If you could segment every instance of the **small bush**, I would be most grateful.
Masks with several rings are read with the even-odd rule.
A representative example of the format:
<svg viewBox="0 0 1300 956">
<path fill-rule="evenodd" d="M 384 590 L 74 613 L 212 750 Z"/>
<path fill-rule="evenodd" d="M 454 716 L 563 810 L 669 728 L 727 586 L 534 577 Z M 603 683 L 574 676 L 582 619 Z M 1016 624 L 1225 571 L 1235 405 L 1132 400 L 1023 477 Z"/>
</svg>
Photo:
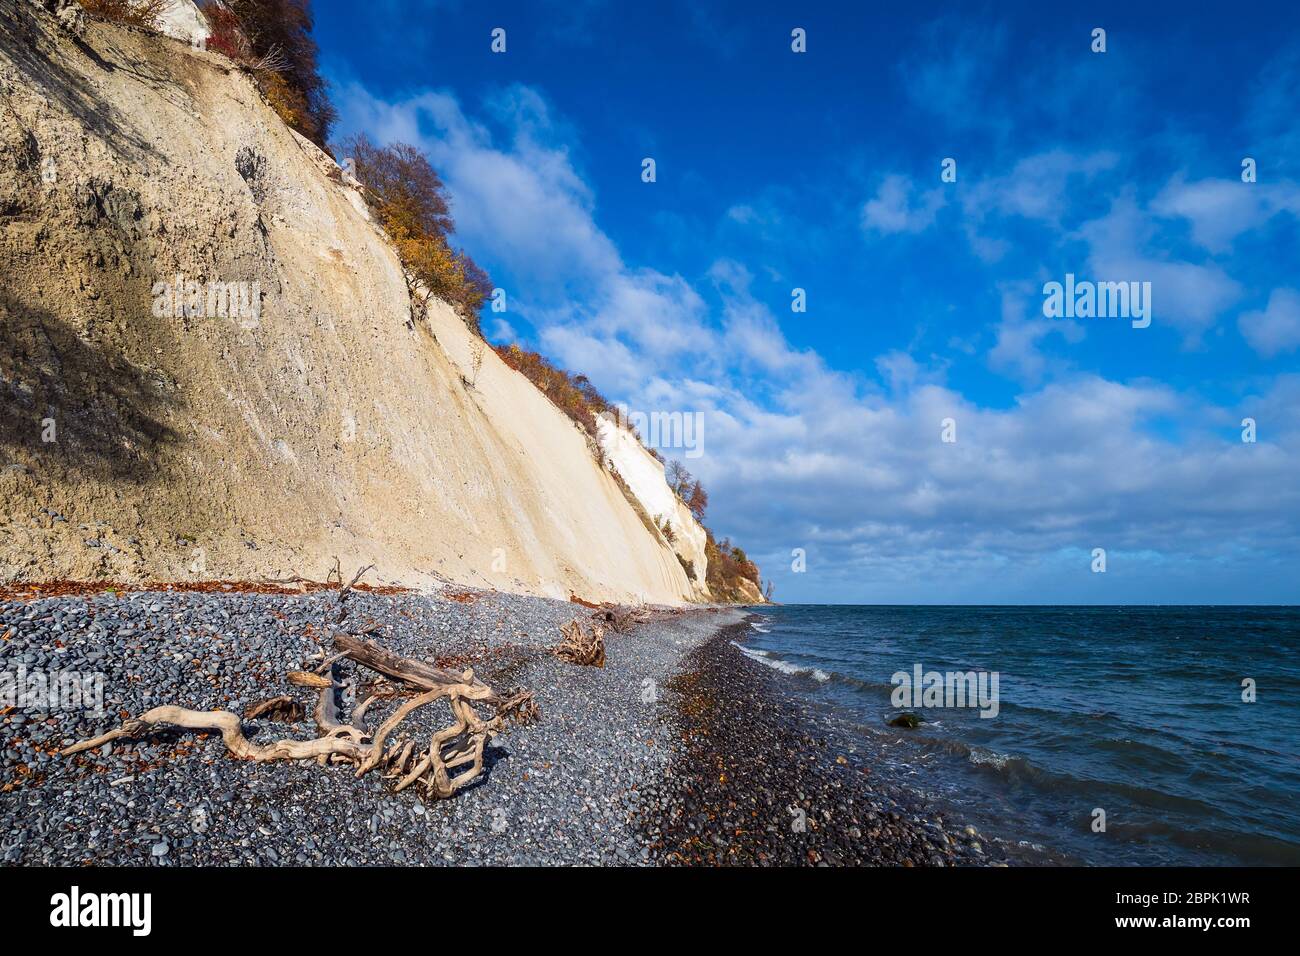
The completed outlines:
<svg viewBox="0 0 1300 956">
<path fill-rule="evenodd" d="M 715 598 L 726 601 L 743 600 L 745 596 L 741 588 L 742 581 L 750 582 L 757 588 L 761 589 L 761 577 L 758 567 L 749 560 L 742 549 L 733 547 L 728 539 L 717 542 L 706 527 L 706 557 L 707 561 L 706 580 Z"/>
<path fill-rule="evenodd" d="M 420 149 L 402 142 L 379 147 L 360 134 L 341 145 L 341 151 L 353 159 L 357 178 L 366 188 L 367 197 L 396 248 L 405 268 L 433 293 L 453 305 L 475 332 L 481 335 L 477 314 L 492 292 L 487 274 L 464 252 L 452 249 L 447 238 L 455 229 L 444 184 Z"/>
<path fill-rule="evenodd" d="M 210 34 L 206 43 L 207 49 L 219 52 L 238 63 L 248 65 L 253 62 L 254 56 L 251 43 L 245 34 L 238 17 L 227 7 L 215 5 L 204 6 L 203 11 L 208 23 Z"/>
<path fill-rule="evenodd" d="M 87 13 L 103 19 L 124 24 L 152 29 L 157 29 L 160 16 L 166 9 L 168 0 L 79 0 L 80 4 Z"/>
<path fill-rule="evenodd" d="M 224 0 L 220 3 L 208 1 L 200 4 L 211 33 L 207 47 L 252 70 L 270 105 L 290 127 L 324 149 L 336 115 L 317 65 L 318 48 L 311 36 L 313 24 L 309 0 Z"/>
<path fill-rule="evenodd" d="M 598 441 L 597 416 L 610 413 L 612 407 L 584 376 L 572 374 L 556 366 L 538 353 L 524 350 L 515 343 L 508 346 L 495 346 L 494 349 L 506 365 L 524 375 L 559 408 L 579 425 L 594 441 Z"/>
</svg>

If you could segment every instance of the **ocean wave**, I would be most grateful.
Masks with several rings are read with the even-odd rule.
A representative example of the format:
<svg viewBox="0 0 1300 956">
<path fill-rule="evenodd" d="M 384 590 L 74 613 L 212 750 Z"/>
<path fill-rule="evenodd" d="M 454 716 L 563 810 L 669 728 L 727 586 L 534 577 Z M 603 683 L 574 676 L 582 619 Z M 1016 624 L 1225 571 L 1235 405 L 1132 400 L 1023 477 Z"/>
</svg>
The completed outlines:
<svg viewBox="0 0 1300 956">
<path fill-rule="evenodd" d="M 755 622 L 751 622 L 750 626 L 759 633 L 766 634 L 770 633 L 769 629 L 763 627 Z"/>
<path fill-rule="evenodd" d="M 731 643 L 747 657 L 788 675 L 807 675 L 819 682 L 828 682 L 832 676 L 819 668 L 802 666 L 793 663 L 780 658 L 773 657 L 769 651 L 747 648 L 733 641 Z"/>
</svg>

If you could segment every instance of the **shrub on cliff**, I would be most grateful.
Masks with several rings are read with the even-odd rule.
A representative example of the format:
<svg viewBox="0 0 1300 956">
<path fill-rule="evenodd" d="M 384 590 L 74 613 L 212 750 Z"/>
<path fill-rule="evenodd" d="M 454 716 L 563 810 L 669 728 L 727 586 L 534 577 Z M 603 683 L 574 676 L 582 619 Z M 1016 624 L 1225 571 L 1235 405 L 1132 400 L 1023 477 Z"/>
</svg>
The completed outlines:
<svg viewBox="0 0 1300 956">
<path fill-rule="evenodd" d="M 667 465 L 667 479 L 669 486 L 688 508 L 696 519 L 702 524 L 708 507 L 708 495 L 703 487 L 679 461 L 674 460 Z"/>
<path fill-rule="evenodd" d="M 713 596 L 720 600 L 732 601 L 745 600 L 746 595 L 742 588 L 744 582 L 750 582 L 756 590 L 761 591 L 761 579 L 759 570 L 742 549 L 734 547 L 726 537 L 720 542 L 715 540 L 712 532 L 706 528 L 706 545 L 705 549 L 707 561 L 706 579 Z"/>
<path fill-rule="evenodd" d="M 585 376 L 572 374 L 555 365 L 538 353 L 524 350 L 515 343 L 508 346 L 494 346 L 494 349 L 506 365 L 522 374 L 589 435 L 594 442 L 598 439 L 597 416 L 603 413 L 610 413 L 611 406 Z"/>
<path fill-rule="evenodd" d="M 703 523 L 708 504 L 708 495 L 698 479 L 693 476 L 679 460 L 667 463 L 666 480 L 670 488 L 688 508 L 704 529 L 706 536 L 705 550 L 707 563 L 706 580 L 715 598 L 726 601 L 746 600 L 747 596 L 742 589 L 742 582 L 752 582 L 756 590 L 761 588 L 760 570 L 747 556 L 743 549 L 732 545 L 729 539 L 715 540 L 713 533 Z"/>
<path fill-rule="evenodd" d="M 477 313 L 493 290 L 487 274 L 464 252 L 452 248 L 447 237 L 455 230 L 444 183 L 419 149 L 403 142 L 379 147 L 360 134 L 343 143 L 339 150 L 354 161 L 356 179 L 366 188 L 367 197 L 396 248 L 405 268 L 432 292 L 455 306 L 476 333 L 480 334 Z"/>
<path fill-rule="evenodd" d="M 201 7 L 212 31 L 207 46 L 254 70 L 268 102 L 288 125 L 324 149 L 336 114 L 328 97 L 326 83 L 320 75 L 317 61 L 318 48 L 311 35 L 313 23 L 309 0 L 204 0 Z"/>
</svg>

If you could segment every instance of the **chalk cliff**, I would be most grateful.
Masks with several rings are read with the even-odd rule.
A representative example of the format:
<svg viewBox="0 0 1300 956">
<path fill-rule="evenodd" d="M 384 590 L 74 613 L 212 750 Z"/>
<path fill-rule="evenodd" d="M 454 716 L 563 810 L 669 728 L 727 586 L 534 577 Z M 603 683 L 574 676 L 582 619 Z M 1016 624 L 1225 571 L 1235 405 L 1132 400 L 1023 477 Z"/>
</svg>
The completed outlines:
<svg viewBox="0 0 1300 956">
<path fill-rule="evenodd" d="M 703 531 L 666 486 L 661 466 L 627 433 L 602 436 L 610 459 L 647 514 L 671 522 L 675 544 L 649 526 L 573 422 L 473 335 L 452 308 L 437 300 L 414 312 L 398 257 L 332 159 L 281 123 L 248 76 L 219 55 L 158 34 L 88 20 L 78 36 L 30 0 L 0 1 L 0 580 L 83 579 L 324 578 L 337 557 L 345 571 L 373 562 L 379 580 L 419 585 L 444 580 L 563 597 L 673 603 L 706 598 Z"/>
</svg>

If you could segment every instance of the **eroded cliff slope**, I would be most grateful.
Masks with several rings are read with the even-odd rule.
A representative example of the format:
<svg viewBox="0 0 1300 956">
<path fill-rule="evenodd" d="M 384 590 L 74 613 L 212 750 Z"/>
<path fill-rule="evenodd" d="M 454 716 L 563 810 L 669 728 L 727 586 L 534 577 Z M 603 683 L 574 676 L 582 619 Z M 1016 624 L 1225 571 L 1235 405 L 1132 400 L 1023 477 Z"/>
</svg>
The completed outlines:
<svg viewBox="0 0 1300 956">
<path fill-rule="evenodd" d="M 345 570 L 373 562 L 381 580 L 422 585 L 436 578 L 550 595 L 672 603 L 703 596 L 671 548 L 643 522 L 572 422 L 472 335 L 451 308 L 433 301 L 426 317 L 413 315 L 403 272 L 390 245 L 331 159 L 283 125 L 247 77 L 221 57 L 164 37 L 92 21 L 77 38 L 27 0 L 0 1 L 0 580 L 324 577 L 336 556 Z"/>
</svg>

